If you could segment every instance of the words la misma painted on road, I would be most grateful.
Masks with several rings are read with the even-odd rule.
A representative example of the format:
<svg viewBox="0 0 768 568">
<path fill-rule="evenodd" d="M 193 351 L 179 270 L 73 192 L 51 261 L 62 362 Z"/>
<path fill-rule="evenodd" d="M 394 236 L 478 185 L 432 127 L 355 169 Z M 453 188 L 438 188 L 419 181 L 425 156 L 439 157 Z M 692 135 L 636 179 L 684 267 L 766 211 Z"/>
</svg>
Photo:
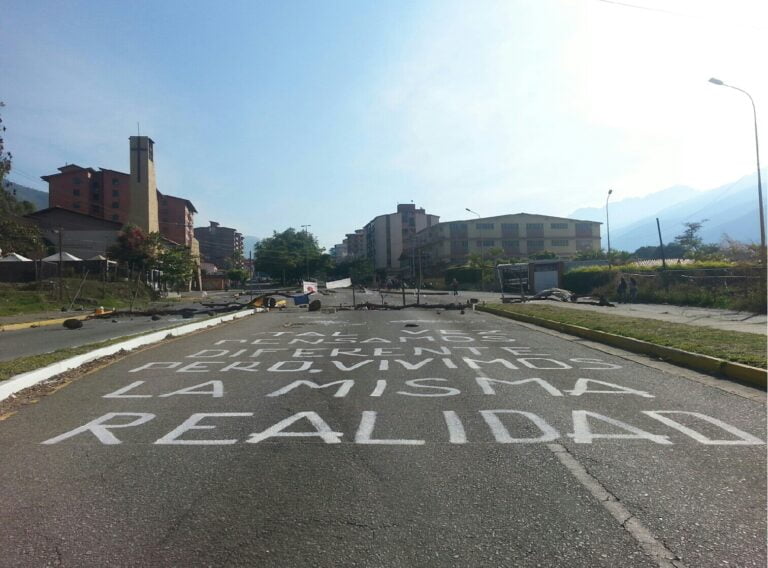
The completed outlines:
<svg viewBox="0 0 768 568">
<path fill-rule="evenodd" d="M 349 442 L 364 445 L 419 446 L 438 444 L 461 445 L 486 441 L 502 444 L 548 443 L 564 437 L 582 445 L 602 440 L 632 440 L 668 446 L 676 444 L 672 435 L 704 445 L 745 446 L 765 444 L 761 439 L 713 416 L 684 409 L 646 409 L 636 413 L 644 427 L 593 410 L 569 409 L 570 432 L 560 432 L 548 418 L 521 408 L 497 408 L 475 410 L 486 431 L 470 436 L 465 424 L 469 417 L 455 410 L 434 410 L 431 440 L 422 436 L 380 437 L 375 433 L 383 424 L 390 430 L 399 424 L 387 424 L 387 416 L 374 408 L 377 398 L 398 397 L 404 401 L 468 396 L 487 400 L 520 392 L 562 400 L 594 400 L 599 397 L 631 396 L 652 404 L 657 396 L 634 385 L 621 384 L 609 375 L 623 366 L 596 358 L 558 358 L 518 344 L 516 339 L 501 330 L 474 330 L 470 332 L 448 329 L 400 330 L 395 337 L 364 337 L 359 334 L 281 331 L 256 333 L 252 338 L 222 339 L 209 347 L 183 356 L 181 361 L 153 361 L 131 369 L 128 383 L 103 395 L 102 399 L 141 402 L 185 396 L 226 400 L 228 381 L 248 381 L 248 395 L 272 401 L 305 392 L 318 392 L 327 399 L 362 397 L 371 402 L 371 409 L 362 410 L 354 432 L 339 431 L 317 411 L 303 409 L 240 438 L 217 437 L 213 431 L 234 420 L 255 422 L 255 412 L 196 412 L 151 443 L 158 445 L 208 445 L 255 444 L 300 439 L 330 444 Z M 41 442 L 46 445 L 97 441 L 106 446 L 132 442 L 131 434 L 156 419 L 159 414 L 138 408 L 129 412 L 108 412 Z M 163 390 L 162 382 L 169 377 L 196 379 L 193 385 Z M 374 371 L 375 379 L 354 377 L 361 370 Z M 284 381 L 276 389 L 274 379 Z M 652 432 L 645 423 L 656 425 Z M 556 375 L 568 371 L 570 377 Z"/>
</svg>

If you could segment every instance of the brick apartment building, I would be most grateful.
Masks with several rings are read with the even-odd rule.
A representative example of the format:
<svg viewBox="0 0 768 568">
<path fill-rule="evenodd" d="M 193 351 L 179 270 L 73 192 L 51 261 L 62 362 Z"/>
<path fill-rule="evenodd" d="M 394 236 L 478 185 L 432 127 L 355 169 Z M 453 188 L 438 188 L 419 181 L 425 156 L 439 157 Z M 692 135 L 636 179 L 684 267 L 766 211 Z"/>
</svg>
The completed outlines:
<svg viewBox="0 0 768 568">
<path fill-rule="evenodd" d="M 153 147 L 154 143 L 149 137 L 131 137 L 131 174 L 103 168 L 96 169 L 72 164 L 58 168 L 59 173 L 40 177 L 49 184 L 49 208 L 59 207 L 70 211 L 124 224 L 133 223 L 146 232 L 157 231 L 169 241 L 196 250 L 193 231 L 195 207 L 189 200 L 164 194 L 158 191 L 155 185 Z M 153 193 L 155 203 L 151 203 L 147 197 Z"/>
<path fill-rule="evenodd" d="M 244 240 L 243 235 L 232 228 L 221 226 L 218 222 L 210 221 L 210 225 L 206 227 L 200 227 L 194 228 L 194 237 L 199 241 L 201 254 L 205 262 L 214 264 L 218 268 L 226 268 L 234 257 L 240 259 L 239 264 L 238 268 L 242 267 Z"/>
<path fill-rule="evenodd" d="M 192 203 L 188 200 L 173 196 L 163 194 L 157 190 L 158 202 L 159 230 L 161 235 L 169 240 L 188 247 L 192 246 L 194 235 L 194 215 L 197 211 Z"/>
<path fill-rule="evenodd" d="M 125 224 L 128 220 L 130 204 L 130 183 L 128 174 L 103 168 L 95 169 L 72 164 L 58 168 L 59 173 L 41 177 L 49 185 L 49 208 L 57 207 L 107 220 Z"/>
</svg>

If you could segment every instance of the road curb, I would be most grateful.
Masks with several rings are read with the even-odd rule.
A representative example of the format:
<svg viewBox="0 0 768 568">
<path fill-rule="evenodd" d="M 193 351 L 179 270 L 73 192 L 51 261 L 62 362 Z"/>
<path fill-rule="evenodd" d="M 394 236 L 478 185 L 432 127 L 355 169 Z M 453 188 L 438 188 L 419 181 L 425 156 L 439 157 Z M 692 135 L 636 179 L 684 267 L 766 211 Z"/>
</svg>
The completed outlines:
<svg viewBox="0 0 768 568">
<path fill-rule="evenodd" d="M 173 328 L 157 331 L 104 347 L 60 361 L 47 366 L 14 376 L 0 383 L 0 401 L 4 400 L 15 393 L 62 373 L 76 368 L 84 364 L 106 356 L 112 355 L 123 350 L 130 351 L 139 347 L 159 342 L 169 337 L 181 336 L 196 331 L 245 317 L 254 314 L 255 310 L 249 309 Z"/>
<path fill-rule="evenodd" d="M 645 341 L 591 329 L 571 324 L 567 324 L 543 318 L 501 310 L 485 306 L 476 306 L 477 310 L 512 319 L 529 323 L 616 347 L 629 351 L 642 354 L 655 356 L 670 362 L 689 368 L 710 373 L 717 373 L 742 382 L 765 389 L 768 381 L 768 371 L 762 369 L 709 356 L 698 354 L 675 348 L 662 346 Z"/>
</svg>

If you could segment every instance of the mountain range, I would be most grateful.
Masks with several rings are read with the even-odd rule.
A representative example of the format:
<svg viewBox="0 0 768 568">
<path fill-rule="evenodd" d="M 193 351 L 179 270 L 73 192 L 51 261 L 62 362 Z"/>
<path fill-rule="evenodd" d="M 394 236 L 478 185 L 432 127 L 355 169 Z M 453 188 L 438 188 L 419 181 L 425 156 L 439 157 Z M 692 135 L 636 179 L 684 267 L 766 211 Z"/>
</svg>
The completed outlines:
<svg viewBox="0 0 768 568">
<path fill-rule="evenodd" d="M 44 209 L 48 207 L 49 200 L 48 197 L 48 193 L 21 185 L 11 181 L 5 180 L 3 183 L 5 190 L 13 195 L 19 202 L 28 201 L 33 204 L 36 210 Z"/>
<path fill-rule="evenodd" d="M 668 243 L 685 230 L 684 223 L 704 221 L 699 234 L 706 243 L 719 243 L 725 235 L 742 242 L 760 242 L 757 190 L 757 171 L 736 181 L 707 191 L 699 191 L 686 186 L 675 186 L 638 198 L 631 198 L 609 203 L 611 249 L 633 251 L 643 246 L 656 246 L 659 241 L 656 218 L 660 221 L 663 241 Z M 602 222 L 603 247 L 607 248 L 605 207 L 580 208 L 567 217 L 578 219 Z M 763 180 L 768 170 L 761 170 Z"/>
</svg>

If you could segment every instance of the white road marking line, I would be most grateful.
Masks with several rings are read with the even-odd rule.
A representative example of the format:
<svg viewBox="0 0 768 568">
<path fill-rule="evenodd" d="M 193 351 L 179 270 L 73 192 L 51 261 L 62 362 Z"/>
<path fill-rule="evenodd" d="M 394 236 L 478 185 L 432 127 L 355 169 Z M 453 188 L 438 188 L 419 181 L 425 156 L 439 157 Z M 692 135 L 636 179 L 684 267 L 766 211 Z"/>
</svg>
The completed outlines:
<svg viewBox="0 0 768 568">
<path fill-rule="evenodd" d="M 623 506 L 616 497 L 612 494 L 594 477 L 561 445 L 556 443 L 546 444 L 566 468 L 600 503 L 638 543 L 643 550 L 654 560 L 660 568 L 684 568 L 682 561 L 650 532 L 646 527 Z"/>
<path fill-rule="evenodd" d="M 657 564 L 661 568 L 686 568 L 680 559 L 661 542 L 655 538 L 649 530 L 621 504 L 619 500 L 612 494 L 594 477 L 590 474 L 578 460 L 569 453 L 565 447 L 557 443 L 547 443 L 548 449 L 553 452 L 566 468 L 600 503 L 637 542 L 640 546 Z M 476 374 L 488 380 L 489 378 L 482 370 L 478 370 Z"/>
</svg>

